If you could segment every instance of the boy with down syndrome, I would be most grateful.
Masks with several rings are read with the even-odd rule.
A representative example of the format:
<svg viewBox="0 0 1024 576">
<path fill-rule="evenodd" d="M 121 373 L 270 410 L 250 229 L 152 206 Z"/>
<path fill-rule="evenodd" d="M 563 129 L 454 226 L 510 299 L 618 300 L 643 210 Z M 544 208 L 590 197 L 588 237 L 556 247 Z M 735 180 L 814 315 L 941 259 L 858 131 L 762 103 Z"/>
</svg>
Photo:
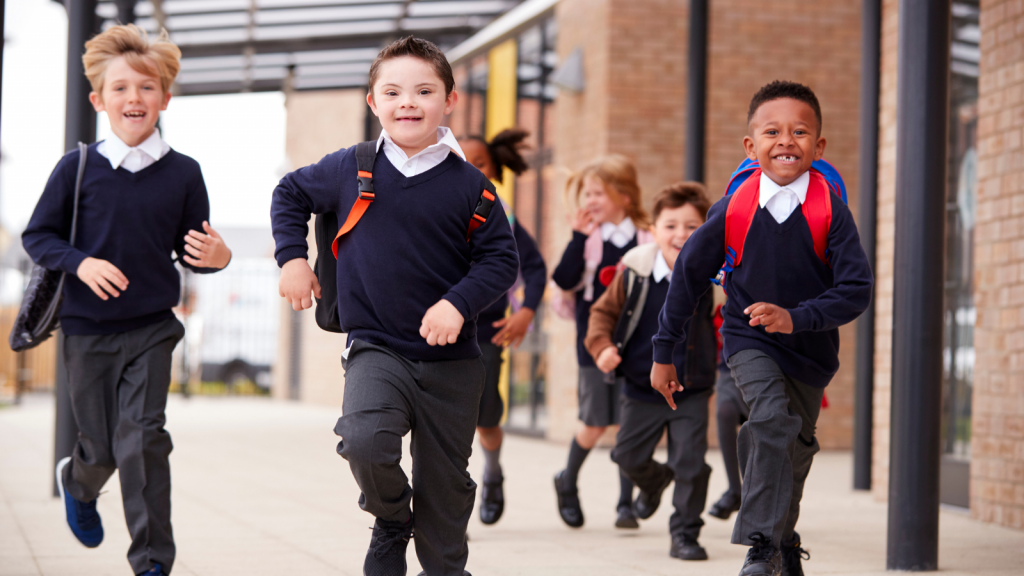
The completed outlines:
<svg viewBox="0 0 1024 576">
<path fill-rule="evenodd" d="M 337 452 L 346 459 L 361 490 L 360 507 L 377 518 L 363 569 L 366 576 L 401 576 L 406 574 L 406 549 L 413 532 L 420 562 L 428 576 L 463 576 L 468 554 L 466 530 L 477 489 L 467 470 L 485 376 L 476 334 L 476 317 L 512 286 L 518 274 L 518 259 L 511 227 L 488 179 L 464 159 L 452 132 L 439 124 L 457 103 L 452 71 L 443 53 L 430 42 L 408 36 L 382 49 L 370 68 L 368 103 L 384 128 L 373 150 L 378 151 L 371 175 L 357 174 L 358 147 L 340 150 L 283 177 L 273 195 L 272 218 L 278 264 L 282 267 L 280 291 L 296 311 L 309 307 L 321 288 L 307 261 L 307 222 L 311 214 L 348 214 L 360 197 L 360 179 L 372 178 L 374 198 L 356 225 L 336 240 L 339 323 L 348 336 L 348 347 L 342 358 L 347 380 L 342 415 L 334 431 L 341 436 Z M 411 486 L 400 465 L 403 436 L 412 432 L 413 476 Z M 481 214 L 477 206 L 490 202 L 490 214 Z"/>
<path fill-rule="evenodd" d="M 691 236 L 679 255 L 654 341 L 654 364 L 651 375 L 652 384 L 675 410 L 673 393 L 684 390 L 672 362 L 675 345 L 685 339 L 685 328 L 711 278 L 720 273 L 728 298 L 723 310 L 723 353 L 751 414 L 737 438 L 743 476 L 742 499 L 731 542 L 750 546 L 740 576 L 802 576 L 801 556 L 808 557 L 795 530 L 802 492 L 818 443 L 814 435 L 823 393 L 838 368 L 839 327 L 856 319 L 868 306 L 874 281 L 850 211 L 810 164 L 822 156 L 827 141 L 821 136 L 822 118 L 817 98 L 807 86 L 779 80 L 762 87 L 753 97 L 748 112 L 748 135 L 742 140 L 748 158 L 757 160 L 760 168 L 734 194 L 724 197 L 711 208 L 707 222 Z"/>
<path fill-rule="evenodd" d="M 93 89 L 89 98 L 97 111 L 107 111 L 112 133 L 108 139 L 87 148 L 80 193 L 74 246 L 70 243 L 76 176 L 81 154 L 76 150 L 64 155 L 52 174 L 23 235 L 24 249 L 41 267 L 68 272 L 61 316 L 72 409 L 80 434 L 71 457 L 58 462 L 56 473 L 68 523 L 75 537 L 87 547 L 97 547 L 105 535 L 95 504 L 101 489 L 115 471 L 119 472 L 124 511 L 131 538 L 128 559 L 134 573 L 158 576 L 171 573 L 176 551 L 170 519 L 170 437 L 164 427 L 173 348 L 185 332 L 171 310 L 179 301 L 179 276 L 170 252 L 187 268 L 200 273 L 215 272 L 227 266 L 232 253 L 209 224 L 209 200 L 199 164 L 167 146 L 156 127 L 160 112 L 169 104 L 171 85 L 179 70 L 180 50 L 163 34 L 153 42 L 139 27 L 116 25 L 87 42 L 82 62 Z"/>
<path fill-rule="evenodd" d="M 710 205 L 699 182 L 681 182 L 665 188 L 656 198 L 653 213 L 655 242 L 635 247 L 626 253 L 606 291 L 592 306 L 585 344 L 601 372 L 624 381 L 620 403 L 620 425 L 612 458 L 641 491 L 633 505 L 637 518 L 648 519 L 654 514 L 669 483 L 676 482 L 672 500 L 675 510 L 670 520 L 671 541 L 670 556 L 684 560 L 706 560 L 708 555 L 698 542 L 711 468 L 705 462 L 707 447 L 708 401 L 714 380 L 717 347 L 713 317 L 713 294 L 709 291 L 700 298 L 695 315 L 690 321 L 686 345 L 677 345 L 673 359 L 685 375 L 686 390 L 672 394 L 679 410 L 672 410 L 650 383 L 652 339 L 658 327 L 658 315 L 665 301 L 675 259 L 691 234 L 703 224 Z M 668 437 L 668 462 L 663 464 L 653 460 L 654 451 L 666 430 Z"/>
</svg>

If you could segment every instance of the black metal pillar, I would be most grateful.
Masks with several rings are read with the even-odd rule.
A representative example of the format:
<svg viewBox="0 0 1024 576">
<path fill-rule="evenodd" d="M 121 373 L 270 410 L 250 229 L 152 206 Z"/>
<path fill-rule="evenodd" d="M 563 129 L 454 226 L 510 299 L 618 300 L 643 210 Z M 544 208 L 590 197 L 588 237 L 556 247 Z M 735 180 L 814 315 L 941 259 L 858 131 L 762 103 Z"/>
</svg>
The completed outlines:
<svg viewBox="0 0 1024 576">
<path fill-rule="evenodd" d="M 115 5 L 117 6 L 118 14 L 118 21 L 122 24 L 134 23 L 136 18 L 135 11 L 137 0 L 114 0 Z"/>
<path fill-rule="evenodd" d="M 944 227 L 946 174 L 951 0 L 901 0 L 899 4 L 899 37 L 895 231 L 891 421 L 887 567 L 891 570 L 928 571 L 938 569 L 940 430 L 942 385 Z"/>
<path fill-rule="evenodd" d="M 862 5 L 862 36 L 860 129 L 859 212 L 858 227 L 865 252 L 872 270 L 875 268 L 877 207 L 878 130 L 879 111 L 881 0 L 863 0 Z M 874 320 L 874 298 L 857 323 L 855 400 L 854 404 L 853 485 L 855 490 L 871 490 L 871 477 L 873 432 Z"/>
<path fill-rule="evenodd" d="M 76 147 L 78 141 L 90 143 L 96 139 L 96 114 L 88 99 L 91 87 L 84 74 L 82 59 L 85 42 L 97 32 L 99 21 L 95 13 L 97 0 L 65 0 L 68 17 L 68 44 L 65 149 L 70 150 Z M 55 426 L 54 463 L 71 454 L 78 436 L 78 431 L 71 409 L 67 374 L 63 357 L 63 333 L 57 332 L 57 361 L 55 391 Z M 54 479 L 53 496 L 60 496 Z"/>
<path fill-rule="evenodd" d="M 706 76 L 707 58 L 707 40 L 708 6 L 707 0 L 691 0 L 688 47 L 687 100 L 687 119 L 685 139 L 685 180 L 704 182 L 705 147 Z"/>
</svg>

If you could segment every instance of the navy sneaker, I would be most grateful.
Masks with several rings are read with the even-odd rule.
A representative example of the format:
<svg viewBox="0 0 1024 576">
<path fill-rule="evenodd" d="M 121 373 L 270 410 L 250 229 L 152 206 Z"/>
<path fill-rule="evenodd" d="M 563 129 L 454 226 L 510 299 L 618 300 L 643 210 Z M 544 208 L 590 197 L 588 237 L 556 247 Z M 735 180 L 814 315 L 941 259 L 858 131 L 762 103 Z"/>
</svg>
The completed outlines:
<svg viewBox="0 0 1024 576">
<path fill-rule="evenodd" d="M 85 546 L 89 548 L 94 548 L 100 545 L 104 536 L 101 519 L 96 509 L 96 499 L 86 503 L 75 499 L 66 492 L 63 479 L 63 470 L 70 461 L 71 457 L 65 457 L 58 462 L 55 472 L 61 498 L 64 503 L 66 512 L 66 520 L 74 536 Z"/>
<path fill-rule="evenodd" d="M 154 566 L 148 571 L 147 571 L 136 576 L 166 576 L 162 569 L 162 566 L 158 563 L 154 563 Z"/>
<path fill-rule="evenodd" d="M 394 522 L 377 519 L 373 528 L 371 543 L 364 561 L 363 576 L 404 576 L 407 570 L 406 551 L 410 540 L 413 536 L 413 524 L 411 516 L 407 522 Z"/>
</svg>

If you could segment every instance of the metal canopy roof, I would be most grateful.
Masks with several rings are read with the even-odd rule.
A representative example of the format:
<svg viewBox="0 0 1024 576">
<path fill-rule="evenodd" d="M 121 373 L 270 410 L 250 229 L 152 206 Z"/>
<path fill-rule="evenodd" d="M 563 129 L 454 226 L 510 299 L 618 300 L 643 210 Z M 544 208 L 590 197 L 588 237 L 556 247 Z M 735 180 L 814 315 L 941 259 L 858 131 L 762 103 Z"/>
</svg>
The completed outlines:
<svg viewBox="0 0 1024 576">
<path fill-rule="evenodd" d="M 177 79 L 178 94 L 186 95 L 261 91 L 346 88 L 365 86 L 369 66 L 380 49 L 390 41 L 409 34 L 432 40 L 444 51 L 458 44 L 513 7 L 522 0 L 152 0 L 137 2 L 135 10 L 136 24 L 153 34 L 164 27 L 183 52 L 181 71 Z M 116 23 L 118 12 L 115 0 L 101 0 L 96 7 L 105 28 Z"/>
</svg>

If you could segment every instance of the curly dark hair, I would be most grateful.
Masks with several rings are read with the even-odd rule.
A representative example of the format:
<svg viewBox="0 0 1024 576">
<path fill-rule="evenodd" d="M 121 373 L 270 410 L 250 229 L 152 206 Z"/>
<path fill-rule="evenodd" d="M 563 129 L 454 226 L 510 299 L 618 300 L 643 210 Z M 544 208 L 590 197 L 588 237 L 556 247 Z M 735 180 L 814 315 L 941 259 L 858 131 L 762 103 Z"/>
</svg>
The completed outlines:
<svg viewBox="0 0 1024 576">
<path fill-rule="evenodd" d="M 477 141 L 485 145 L 491 160 L 495 167 L 496 178 L 500 184 L 503 180 L 503 167 L 508 167 L 514 174 L 519 175 L 526 171 L 529 167 L 520 150 L 528 147 L 523 141 L 530 135 L 528 131 L 517 128 L 503 130 L 488 142 L 482 136 L 467 136 L 466 139 Z"/>
<path fill-rule="evenodd" d="M 751 100 L 748 112 L 747 122 L 749 123 L 758 109 L 765 103 L 784 98 L 789 98 L 803 102 L 810 106 L 814 112 L 817 120 L 819 133 L 822 126 L 822 116 L 820 107 L 817 97 L 809 87 L 795 82 L 776 80 L 760 88 Z"/>
</svg>

